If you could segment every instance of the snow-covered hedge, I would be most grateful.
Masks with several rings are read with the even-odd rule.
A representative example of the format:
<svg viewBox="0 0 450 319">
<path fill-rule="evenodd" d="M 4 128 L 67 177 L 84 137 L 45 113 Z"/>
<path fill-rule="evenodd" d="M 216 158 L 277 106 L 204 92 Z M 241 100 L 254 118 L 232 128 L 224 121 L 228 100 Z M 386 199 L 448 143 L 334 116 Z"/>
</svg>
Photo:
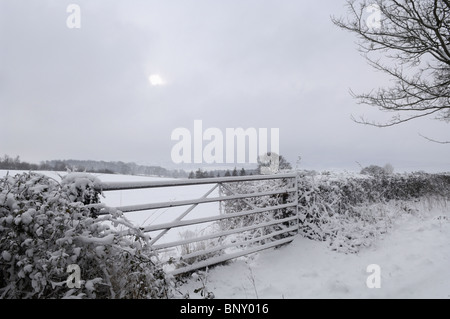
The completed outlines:
<svg viewBox="0 0 450 319">
<path fill-rule="evenodd" d="M 413 203 L 425 200 L 432 202 L 438 200 L 450 201 L 450 176 L 446 175 L 419 173 L 403 174 L 381 174 L 373 176 L 362 175 L 308 174 L 299 172 L 298 179 L 299 196 L 298 201 L 299 218 L 301 222 L 299 228 L 301 235 L 314 240 L 328 241 L 332 249 L 345 252 L 357 252 L 361 246 L 369 246 L 376 237 L 388 231 L 392 221 L 397 215 L 405 212 L 410 213 L 415 210 Z M 224 205 L 224 213 L 231 213 L 253 209 L 249 203 L 257 207 L 273 206 L 292 201 L 292 198 L 281 195 L 273 195 L 243 200 L 227 201 Z M 229 195 L 233 193 L 249 193 L 288 187 L 289 180 L 267 180 L 269 181 L 233 183 L 227 184 L 223 192 Z M 224 229 L 246 226 L 275 219 L 281 219 L 294 215 L 295 211 L 291 209 L 285 209 L 238 218 L 220 223 Z M 291 226 L 287 224 L 278 225 L 262 228 L 241 234 L 246 239 L 261 236 Z M 287 237 L 292 234 L 282 234 Z"/>
<path fill-rule="evenodd" d="M 87 174 L 69 174 L 60 183 L 48 177 L 32 173 L 0 178 L 0 298 L 166 298 L 171 296 L 171 279 L 164 273 L 156 255 L 148 243 L 148 237 L 138 228 L 129 223 L 122 213 L 109 209 L 109 214 L 98 216 L 99 208 L 90 206 L 100 201 L 96 187 L 99 181 Z M 77 265 L 80 270 L 79 282 L 68 281 L 70 269 L 69 265 Z"/>
<path fill-rule="evenodd" d="M 299 212 L 302 223 L 300 229 L 304 236 L 312 239 L 328 241 L 333 249 L 346 252 L 357 252 L 361 246 L 369 246 L 374 238 L 388 231 L 392 221 L 398 214 L 414 212 L 415 208 L 413 203 L 426 200 L 430 202 L 450 200 L 450 176 L 446 175 L 419 173 L 404 174 L 367 176 L 340 176 L 326 175 L 310 176 L 300 175 L 298 180 L 299 190 Z"/>
</svg>

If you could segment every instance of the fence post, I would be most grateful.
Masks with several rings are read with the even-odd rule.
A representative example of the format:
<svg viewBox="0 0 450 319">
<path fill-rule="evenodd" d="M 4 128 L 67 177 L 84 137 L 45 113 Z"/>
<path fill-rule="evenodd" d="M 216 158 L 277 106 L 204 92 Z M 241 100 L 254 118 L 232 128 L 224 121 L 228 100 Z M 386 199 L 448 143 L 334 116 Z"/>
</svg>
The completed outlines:
<svg viewBox="0 0 450 319">
<path fill-rule="evenodd" d="M 219 191 L 219 197 L 223 197 L 223 193 L 222 189 L 223 187 L 222 183 L 218 183 Z M 223 206 L 222 201 L 219 201 L 219 214 L 222 215 L 223 213 Z"/>
</svg>

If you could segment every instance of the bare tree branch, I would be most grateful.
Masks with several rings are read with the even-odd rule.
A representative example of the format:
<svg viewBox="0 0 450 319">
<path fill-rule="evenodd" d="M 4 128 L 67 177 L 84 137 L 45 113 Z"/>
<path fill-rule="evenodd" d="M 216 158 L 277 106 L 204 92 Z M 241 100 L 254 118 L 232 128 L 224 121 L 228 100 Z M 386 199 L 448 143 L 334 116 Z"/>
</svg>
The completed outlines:
<svg viewBox="0 0 450 319">
<path fill-rule="evenodd" d="M 375 107 L 381 110 L 396 113 L 388 123 L 375 123 L 364 119 L 356 120 L 352 117 L 354 122 L 382 127 L 392 126 L 422 117 L 434 115 L 436 119 L 450 121 L 450 0 L 378 0 L 374 1 L 362 0 L 348 0 L 346 5 L 350 15 L 346 18 L 332 18 L 333 23 L 339 27 L 357 35 L 359 50 L 370 66 L 390 76 L 393 80 L 393 86 L 386 88 L 382 87 L 367 93 L 357 94 L 350 92 L 359 104 L 364 104 Z M 370 6 L 379 10 L 378 14 L 379 20 L 375 26 L 368 24 L 367 10 Z"/>
<path fill-rule="evenodd" d="M 450 141 L 440 141 L 433 139 L 430 138 L 423 135 L 419 133 L 419 137 L 420 136 L 425 139 L 431 142 L 437 143 L 440 144 L 450 144 Z"/>
</svg>

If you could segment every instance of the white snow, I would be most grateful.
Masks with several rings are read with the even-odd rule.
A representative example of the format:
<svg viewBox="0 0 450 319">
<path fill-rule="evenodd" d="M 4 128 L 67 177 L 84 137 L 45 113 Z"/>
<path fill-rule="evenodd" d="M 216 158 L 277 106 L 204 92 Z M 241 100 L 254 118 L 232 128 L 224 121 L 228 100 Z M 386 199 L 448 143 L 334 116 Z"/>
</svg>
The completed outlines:
<svg viewBox="0 0 450 319">
<path fill-rule="evenodd" d="M 8 251 L 3 251 L 2 254 L 2 258 L 6 261 L 10 261 L 12 256 L 11 255 Z"/>
<path fill-rule="evenodd" d="M 268 250 L 247 258 L 242 258 L 229 265 L 215 267 L 208 271 L 206 287 L 209 291 L 213 292 L 216 298 L 236 299 L 257 298 L 268 298 L 272 299 L 283 298 L 450 298 L 450 207 L 442 207 L 428 211 L 423 209 L 418 215 L 404 214 L 394 221 L 394 227 L 384 237 L 379 239 L 369 248 L 363 248 L 358 254 L 346 254 L 333 251 L 325 243 L 298 237 L 289 245 L 273 250 Z M 381 288 L 368 288 L 366 282 L 373 272 L 367 272 L 367 267 L 372 264 L 380 265 L 381 274 Z M 196 276 L 179 289 L 183 293 L 189 292 L 190 298 L 201 298 L 192 291 L 203 286 Z"/>
<path fill-rule="evenodd" d="M 30 224 L 31 223 L 33 219 L 32 215 L 34 215 L 35 211 L 34 209 L 30 209 L 22 214 L 21 215 L 21 222 L 26 225 Z"/>
<path fill-rule="evenodd" d="M 76 237 L 76 239 L 81 241 L 85 243 L 94 243 L 106 245 L 111 245 L 113 242 L 114 238 L 114 234 L 110 234 L 106 236 L 101 238 L 96 237 L 92 237 L 80 236 Z"/>
</svg>

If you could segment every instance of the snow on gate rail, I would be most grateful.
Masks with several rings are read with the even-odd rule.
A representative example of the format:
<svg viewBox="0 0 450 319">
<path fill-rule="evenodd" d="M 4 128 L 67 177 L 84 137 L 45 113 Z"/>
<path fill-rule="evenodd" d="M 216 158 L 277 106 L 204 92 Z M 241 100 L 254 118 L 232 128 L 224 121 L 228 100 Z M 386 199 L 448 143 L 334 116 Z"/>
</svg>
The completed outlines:
<svg viewBox="0 0 450 319">
<path fill-rule="evenodd" d="M 174 187 L 187 187 L 195 185 L 210 184 L 214 186 L 200 198 L 166 202 L 161 202 L 115 207 L 125 213 L 183 206 L 189 206 L 185 211 L 171 222 L 145 226 L 143 231 L 148 232 L 161 231 L 158 235 L 151 239 L 150 244 L 157 250 L 163 250 L 217 238 L 223 239 L 230 235 L 272 226 L 284 224 L 289 226 L 255 237 L 225 244 L 221 243 L 208 248 L 187 253 L 178 258 L 178 262 L 194 259 L 196 261 L 179 265 L 169 273 L 176 275 L 216 264 L 232 259 L 291 242 L 293 238 L 288 234 L 298 233 L 298 196 L 297 173 L 249 176 L 180 180 L 134 182 L 103 182 L 101 191 L 115 191 Z M 279 219 L 275 218 L 271 220 L 229 229 L 221 229 L 209 234 L 165 243 L 155 244 L 171 229 L 186 226 L 222 221 L 279 210 L 284 210 L 288 208 L 294 209 L 293 215 Z M 214 216 L 187 220 L 182 220 L 200 204 L 218 202 L 235 201 L 244 201 L 252 209 L 225 214 L 221 212 L 218 216 Z M 246 193 L 238 193 L 230 187 L 231 183 L 274 180 L 280 180 L 281 178 L 287 182 L 279 189 Z M 285 201 L 274 205 L 267 204 L 260 208 L 247 199 L 281 194 L 283 195 L 294 194 L 294 200 L 290 202 Z M 221 191 L 217 197 L 209 197 L 218 187 Z M 230 253 L 224 253 L 224 249 L 233 247 L 234 251 Z M 224 195 L 222 190 L 226 190 L 229 195 Z M 203 256 L 199 262 L 196 258 Z M 280 235 L 281 239 L 273 238 Z"/>
</svg>

